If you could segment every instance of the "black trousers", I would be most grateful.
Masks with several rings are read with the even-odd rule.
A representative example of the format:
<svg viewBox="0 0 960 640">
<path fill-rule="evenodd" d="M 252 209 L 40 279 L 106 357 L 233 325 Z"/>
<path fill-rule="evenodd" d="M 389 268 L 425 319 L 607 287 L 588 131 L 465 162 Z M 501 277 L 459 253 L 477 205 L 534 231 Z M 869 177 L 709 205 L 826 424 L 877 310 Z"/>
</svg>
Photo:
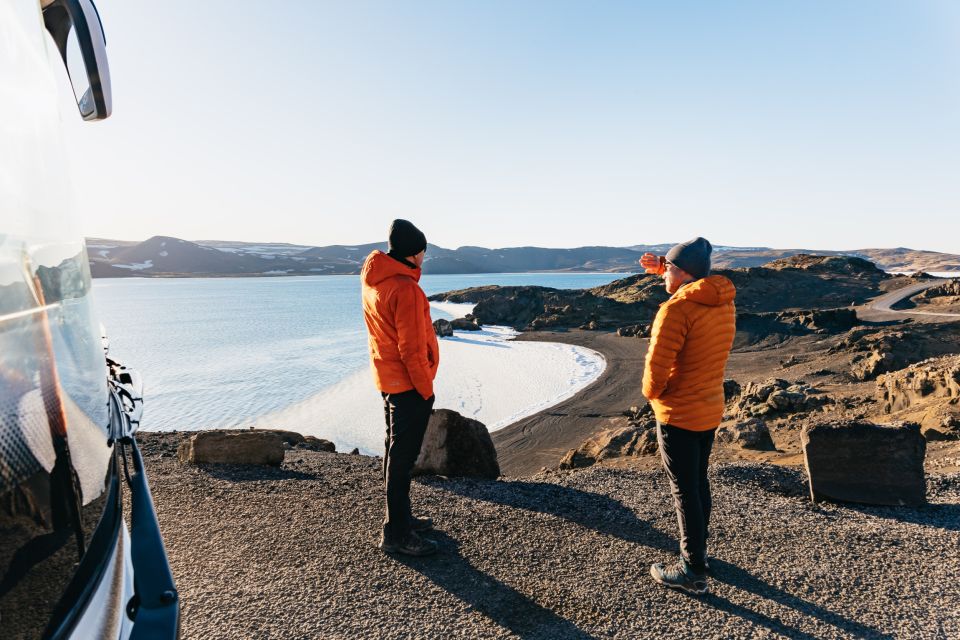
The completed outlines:
<svg viewBox="0 0 960 640">
<path fill-rule="evenodd" d="M 386 514 L 384 522 L 384 535 L 390 540 L 400 541 L 410 533 L 412 512 L 409 494 L 412 469 L 419 455 L 435 398 L 424 400 L 416 390 L 393 394 L 382 393 L 386 426 L 385 453 L 383 460 L 383 470 L 386 498 Z"/>
<path fill-rule="evenodd" d="M 668 477 L 679 524 L 681 554 L 695 572 L 701 573 L 705 572 L 706 542 L 712 504 L 707 472 L 708 462 L 714 440 L 716 429 L 700 432 L 683 429 L 666 424 L 658 423 L 658 439 L 663 465 Z"/>
</svg>

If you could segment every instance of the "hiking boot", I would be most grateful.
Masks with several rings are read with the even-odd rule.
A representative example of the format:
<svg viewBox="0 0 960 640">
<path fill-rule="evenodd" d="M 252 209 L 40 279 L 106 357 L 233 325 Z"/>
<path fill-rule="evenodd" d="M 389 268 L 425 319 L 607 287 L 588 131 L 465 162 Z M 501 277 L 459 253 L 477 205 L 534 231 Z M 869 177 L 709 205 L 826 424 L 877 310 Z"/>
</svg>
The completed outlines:
<svg viewBox="0 0 960 640">
<path fill-rule="evenodd" d="M 413 531 L 418 532 L 422 532 L 427 531 L 433 529 L 433 521 L 431 517 L 423 518 L 411 517 L 411 527 Z"/>
<path fill-rule="evenodd" d="M 702 595 L 708 592 L 706 574 L 696 574 L 683 559 L 668 567 L 660 563 L 651 564 L 650 572 L 653 579 L 660 584 L 672 588 L 694 595 Z"/>
<path fill-rule="evenodd" d="M 435 542 L 422 538 L 416 532 L 411 532 L 401 541 L 388 541 L 386 537 L 382 537 L 379 544 L 379 548 L 386 553 L 395 553 L 419 557 L 431 555 L 437 552 L 438 546 Z"/>
</svg>

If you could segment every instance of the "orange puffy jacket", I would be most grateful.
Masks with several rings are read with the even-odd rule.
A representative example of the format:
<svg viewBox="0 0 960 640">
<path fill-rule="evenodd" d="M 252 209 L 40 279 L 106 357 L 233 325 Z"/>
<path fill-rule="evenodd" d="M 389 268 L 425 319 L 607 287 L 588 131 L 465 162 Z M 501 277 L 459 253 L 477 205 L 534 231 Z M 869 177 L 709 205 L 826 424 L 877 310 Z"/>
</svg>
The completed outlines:
<svg viewBox="0 0 960 640">
<path fill-rule="evenodd" d="M 736 331 L 735 286 L 725 276 L 713 275 L 684 285 L 667 301 L 661 305 L 654 321 L 643 379 L 643 393 L 650 401 L 659 422 L 694 431 L 705 431 L 717 427 L 722 419 L 725 403 L 723 385 L 725 367 Z"/>
<path fill-rule="evenodd" d="M 366 259 L 361 273 L 363 313 L 368 332 L 368 342 L 372 370 L 377 388 L 384 393 L 399 393 L 415 389 L 425 400 L 433 395 L 433 382 L 439 365 L 439 347 L 432 323 L 428 300 L 418 284 L 422 269 L 414 269 L 376 249 Z"/>
</svg>

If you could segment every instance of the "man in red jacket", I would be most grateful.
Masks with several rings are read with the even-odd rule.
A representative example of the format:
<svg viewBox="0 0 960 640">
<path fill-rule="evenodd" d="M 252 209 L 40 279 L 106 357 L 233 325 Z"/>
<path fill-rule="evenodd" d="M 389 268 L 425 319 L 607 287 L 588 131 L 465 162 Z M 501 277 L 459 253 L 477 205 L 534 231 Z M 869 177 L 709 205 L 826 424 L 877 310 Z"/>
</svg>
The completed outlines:
<svg viewBox="0 0 960 640">
<path fill-rule="evenodd" d="M 417 534 L 433 527 L 431 519 L 413 517 L 409 495 L 412 469 L 420 451 L 434 402 L 433 383 L 439 363 L 439 347 L 431 320 L 428 300 L 418 284 L 427 244 L 424 234 L 407 220 L 396 219 L 390 227 L 388 254 L 375 250 L 367 257 L 361 273 L 363 313 L 367 329 L 371 367 L 376 385 L 383 397 L 386 432 L 383 467 L 386 497 L 386 513 L 380 547 L 385 552 L 421 556 L 436 553 L 437 544 Z"/>
<path fill-rule="evenodd" d="M 706 541 L 712 503 L 707 475 L 708 462 L 716 428 L 721 421 L 724 409 L 724 371 L 735 334 L 735 286 L 726 276 L 710 275 L 712 245 L 704 238 L 696 238 L 672 248 L 663 259 L 646 253 L 640 260 L 647 272 L 663 275 L 670 299 L 661 305 L 653 324 L 643 379 L 643 391 L 656 414 L 659 448 L 674 500 L 680 531 L 681 559 L 670 567 L 659 563 L 651 565 L 651 575 L 658 583 L 694 594 L 707 593 L 707 572 Z"/>
</svg>

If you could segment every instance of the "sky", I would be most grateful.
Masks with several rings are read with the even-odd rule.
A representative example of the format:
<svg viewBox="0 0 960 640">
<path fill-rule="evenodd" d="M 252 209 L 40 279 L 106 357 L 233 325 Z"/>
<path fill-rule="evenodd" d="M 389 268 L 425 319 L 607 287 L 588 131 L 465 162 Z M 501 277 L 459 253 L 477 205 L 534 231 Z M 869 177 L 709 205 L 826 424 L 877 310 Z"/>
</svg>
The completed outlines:
<svg viewBox="0 0 960 640">
<path fill-rule="evenodd" d="M 412 219 L 436 245 L 568 247 L 678 242 L 701 234 L 719 245 L 830 249 L 904 246 L 960 253 L 960 4 L 952 0 L 670 1 L 330 1 L 166 0 L 161 3 L 97 0 L 106 35 L 114 95 L 111 119 L 85 124 L 65 105 L 64 120 L 78 210 L 86 235 L 138 241 L 153 236 L 327 245 L 381 241 L 394 217 Z"/>
</svg>

